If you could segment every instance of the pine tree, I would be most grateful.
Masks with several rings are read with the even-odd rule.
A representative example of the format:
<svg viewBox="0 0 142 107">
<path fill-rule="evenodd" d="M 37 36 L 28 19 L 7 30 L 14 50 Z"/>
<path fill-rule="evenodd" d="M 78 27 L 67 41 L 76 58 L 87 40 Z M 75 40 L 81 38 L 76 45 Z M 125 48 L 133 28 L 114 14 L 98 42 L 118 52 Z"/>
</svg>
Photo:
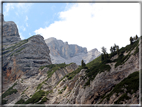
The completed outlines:
<svg viewBox="0 0 142 107">
<path fill-rule="evenodd" d="M 81 66 L 84 68 L 86 65 L 83 59 L 81 62 Z"/>
<path fill-rule="evenodd" d="M 133 39 L 134 38 L 130 37 L 130 42 L 131 46 L 133 43 Z"/>
</svg>

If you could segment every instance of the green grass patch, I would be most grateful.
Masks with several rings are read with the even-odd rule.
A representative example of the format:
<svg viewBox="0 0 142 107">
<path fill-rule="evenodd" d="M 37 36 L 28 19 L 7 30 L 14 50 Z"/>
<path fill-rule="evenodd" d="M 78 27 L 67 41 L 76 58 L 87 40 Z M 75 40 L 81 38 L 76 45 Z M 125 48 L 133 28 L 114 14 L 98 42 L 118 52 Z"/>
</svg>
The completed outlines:
<svg viewBox="0 0 142 107">
<path fill-rule="evenodd" d="M 90 68 L 93 66 L 96 66 L 100 64 L 101 62 L 101 54 L 100 56 L 96 58 L 92 61 L 86 64 L 87 67 Z"/>
<path fill-rule="evenodd" d="M 114 61 L 116 61 L 115 68 L 120 65 L 124 64 L 129 58 L 130 56 L 130 51 L 125 57 L 123 54 L 119 55 L 119 57 Z"/>
<path fill-rule="evenodd" d="M 42 86 L 44 83 L 44 81 L 38 85 L 36 91 L 39 90 L 41 90 Z"/>
<path fill-rule="evenodd" d="M 100 65 L 95 65 L 91 67 L 91 68 L 86 70 L 86 76 L 90 78 L 88 80 L 85 84 L 85 86 L 90 85 L 90 81 L 94 80 L 94 79 L 98 73 L 100 73 L 106 71 L 110 71 L 111 67 L 108 65 L 106 65 L 106 60 L 105 60 L 100 63 L 98 64 Z"/>
<path fill-rule="evenodd" d="M 49 99 L 45 97 L 37 104 L 42 104 L 48 100 L 49 100 Z"/>
<path fill-rule="evenodd" d="M 33 96 L 26 101 L 25 104 L 28 104 L 33 103 L 31 104 L 37 103 L 40 99 L 41 101 L 41 99 L 45 94 L 46 93 L 42 90 L 41 90 L 37 92 L 33 95 Z"/>
<path fill-rule="evenodd" d="M 16 104 L 24 104 L 26 102 L 21 98 L 20 100 L 15 103 Z"/>
<path fill-rule="evenodd" d="M 19 92 L 15 89 L 12 88 L 16 85 L 18 84 L 16 83 L 14 83 L 12 87 L 11 87 L 6 91 L 2 94 L 2 98 L 6 98 L 5 97 L 14 93 L 15 93 Z"/>
<path fill-rule="evenodd" d="M 17 53 L 23 50 L 24 49 L 26 48 L 24 47 L 20 49 L 15 52 Z"/>
<path fill-rule="evenodd" d="M 73 79 L 73 77 L 81 71 L 82 67 L 81 66 L 74 71 L 66 75 L 66 76 L 68 79 L 69 80 Z"/>
</svg>

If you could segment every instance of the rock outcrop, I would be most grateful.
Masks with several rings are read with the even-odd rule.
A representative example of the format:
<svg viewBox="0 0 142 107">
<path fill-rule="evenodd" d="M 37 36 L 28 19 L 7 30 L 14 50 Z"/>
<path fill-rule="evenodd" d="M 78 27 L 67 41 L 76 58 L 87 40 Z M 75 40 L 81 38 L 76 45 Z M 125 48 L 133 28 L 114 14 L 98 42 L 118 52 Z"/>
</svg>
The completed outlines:
<svg viewBox="0 0 142 107">
<path fill-rule="evenodd" d="M 80 53 L 87 53 L 87 49 L 85 48 L 79 47 L 81 46 L 74 45 L 70 45 L 66 42 L 64 43 L 63 41 L 59 40 L 58 40 L 55 38 L 48 38 L 50 39 L 46 39 L 45 41 L 47 45 L 48 45 L 52 55 L 56 56 L 60 55 L 62 57 L 66 59 L 72 58 L 74 56 L 78 55 Z"/>
<path fill-rule="evenodd" d="M 17 25 L 12 21 L 7 21 L 9 22 L 4 21 L 4 20 L 3 16 L 4 17 L 1 13 L 1 16 L 2 20 L 1 18 L 3 26 L 1 27 L 3 27 L 2 31 L 3 31 L 2 37 L 3 41 L 2 40 L 3 45 L 8 45 L 14 43 L 15 43 L 21 40 L 17 27 Z"/>
<path fill-rule="evenodd" d="M 73 62 L 74 63 L 79 64 L 77 65 L 81 65 L 81 60 L 83 59 L 85 63 L 87 63 L 91 61 L 100 55 L 100 52 L 96 49 L 90 50 L 92 51 L 87 52 L 87 49 L 85 48 L 83 48 L 77 45 L 72 45 L 71 43 L 71 45 L 66 42 L 64 42 L 61 40 L 56 40 L 58 39 L 51 37 L 53 38 L 46 39 L 45 41 L 48 46 L 49 46 L 50 52 L 50 56 L 53 64 L 55 64 L 64 63 L 64 62 L 68 64 Z"/>
<path fill-rule="evenodd" d="M 19 35 L 17 27 L 15 23 L 10 21 L 8 22 L 3 21 L 3 35 L 2 60 L 2 65 L 3 85 L 3 90 L 7 89 L 8 85 L 9 84 L 13 82 L 19 78 L 23 75 L 24 75 L 27 77 L 29 77 L 37 73 L 40 66 L 42 66 L 52 64 L 51 61 L 50 57 L 49 55 L 50 51 L 44 40 L 44 38 L 40 35 L 35 35 L 27 39 L 23 40 L 21 40 Z"/>
</svg>

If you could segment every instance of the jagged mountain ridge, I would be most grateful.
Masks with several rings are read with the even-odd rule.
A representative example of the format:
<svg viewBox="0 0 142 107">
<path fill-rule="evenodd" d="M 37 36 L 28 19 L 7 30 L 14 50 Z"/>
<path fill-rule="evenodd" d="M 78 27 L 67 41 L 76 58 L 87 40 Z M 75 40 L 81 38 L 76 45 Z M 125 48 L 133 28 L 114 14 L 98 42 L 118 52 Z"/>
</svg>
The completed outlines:
<svg viewBox="0 0 142 107">
<path fill-rule="evenodd" d="M 100 55 L 100 52 L 96 49 L 90 50 L 92 51 L 87 52 L 87 48 L 83 48 L 77 45 L 69 44 L 66 42 L 61 41 L 63 40 L 58 40 L 55 38 L 52 37 L 45 40 L 45 41 L 48 46 L 49 46 L 50 52 L 50 56 L 53 64 L 55 64 L 64 63 L 64 62 L 68 64 L 73 62 L 79 65 L 81 65 L 81 60 L 83 59 L 85 63 L 87 63 L 91 61 Z"/>
</svg>

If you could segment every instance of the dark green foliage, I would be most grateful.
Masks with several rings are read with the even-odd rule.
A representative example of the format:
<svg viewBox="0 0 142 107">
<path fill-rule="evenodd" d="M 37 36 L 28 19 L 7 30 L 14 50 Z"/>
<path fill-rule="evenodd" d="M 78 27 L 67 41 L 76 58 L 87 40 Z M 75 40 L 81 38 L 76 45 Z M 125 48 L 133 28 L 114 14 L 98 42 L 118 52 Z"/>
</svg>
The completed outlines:
<svg viewBox="0 0 142 107">
<path fill-rule="evenodd" d="M 69 80 L 70 80 L 77 74 L 81 71 L 82 67 L 81 66 L 74 71 L 66 75 L 66 76 L 68 79 Z"/>
<path fill-rule="evenodd" d="M 15 84 L 6 91 L 4 91 L 6 92 L 2 94 L 2 98 L 6 98 L 5 97 L 14 93 L 19 92 L 15 89 L 12 88 L 16 85 L 17 85 L 17 83 L 13 83 Z"/>
<path fill-rule="evenodd" d="M 2 104 L 7 104 L 7 101 L 9 100 L 2 100 Z"/>
<path fill-rule="evenodd" d="M 49 99 L 45 97 L 37 104 L 42 104 L 48 100 L 49 100 Z"/>
<path fill-rule="evenodd" d="M 130 42 L 131 46 L 133 43 L 133 39 L 134 38 L 130 37 Z"/>
<path fill-rule="evenodd" d="M 98 73 L 100 73 L 106 71 L 107 70 L 108 71 L 112 68 L 108 65 L 106 65 L 107 60 L 108 62 L 110 61 L 106 59 L 106 60 L 105 60 L 98 65 L 95 66 L 95 65 L 91 67 L 91 68 L 86 70 L 86 76 L 90 78 L 88 80 L 85 84 L 85 86 L 90 85 L 90 81 L 94 79 Z"/>
<path fill-rule="evenodd" d="M 46 93 L 42 90 L 41 90 L 37 92 L 32 96 L 32 97 L 28 99 L 25 103 L 26 104 L 32 103 L 33 104 L 39 101 L 45 94 Z"/>
<path fill-rule="evenodd" d="M 118 66 L 123 64 L 129 59 L 130 55 L 129 54 L 125 56 L 122 54 L 114 61 L 118 62 L 115 64 L 115 68 Z"/>
<path fill-rule="evenodd" d="M 49 64 L 51 65 L 42 66 L 38 69 L 44 70 L 42 69 L 46 67 L 50 69 L 51 69 L 55 67 L 57 65 L 53 64 Z"/>
<path fill-rule="evenodd" d="M 15 103 L 16 104 L 24 104 L 26 102 L 21 98 L 20 100 Z"/>
<path fill-rule="evenodd" d="M 131 98 L 128 96 L 127 95 L 125 92 L 118 100 L 113 103 L 116 104 L 123 104 L 119 102 L 126 100 L 125 99 L 127 100 Z"/>
<path fill-rule="evenodd" d="M 115 67 L 116 67 L 123 64 L 129 59 L 131 51 L 135 48 L 136 46 L 137 48 L 136 47 L 137 50 L 136 52 L 135 50 L 134 54 L 138 52 L 138 44 L 139 43 L 138 40 L 136 41 L 131 45 L 127 45 L 124 49 L 124 47 L 120 49 L 120 52 L 119 57 L 114 61 L 116 62 Z M 129 50 L 129 53 L 125 56 L 122 54 L 126 51 L 127 53 Z"/>
<path fill-rule="evenodd" d="M 49 93 L 52 93 L 52 90 L 48 91 L 46 91 L 45 93 L 46 97 Z"/>
<path fill-rule="evenodd" d="M 104 55 L 107 54 L 106 49 L 105 47 L 102 47 L 102 51 Z"/>
<path fill-rule="evenodd" d="M 83 59 L 81 62 L 81 66 L 84 68 L 86 65 Z"/>
<path fill-rule="evenodd" d="M 43 66 L 39 68 L 40 69 L 42 70 L 45 67 L 49 68 L 50 70 L 47 71 L 47 74 L 48 74 L 48 78 L 50 78 L 55 71 L 64 68 L 67 66 L 71 64 L 65 64 L 65 63 L 61 63 L 61 64 L 51 64 L 51 65 L 46 65 L 46 66 Z M 72 63 L 71 63 L 72 64 Z"/>
<path fill-rule="evenodd" d="M 85 65 L 89 68 L 93 67 L 91 66 L 96 66 L 100 64 L 101 62 L 101 55 L 95 59 L 87 64 Z"/>
<path fill-rule="evenodd" d="M 101 61 L 103 61 L 105 59 L 104 54 L 101 54 Z"/>
<path fill-rule="evenodd" d="M 139 72 L 137 72 L 139 71 L 135 72 L 131 74 L 126 78 L 122 80 L 119 84 L 117 84 L 114 88 L 108 95 L 103 98 L 103 99 L 106 98 L 110 98 L 114 93 L 119 94 L 117 93 L 123 92 L 124 93 L 124 90 L 121 88 L 126 88 L 127 90 L 125 93 L 127 94 L 120 97 L 122 98 L 117 99 L 120 100 L 115 102 L 116 103 L 117 103 L 125 99 L 128 99 L 127 93 L 133 94 L 134 93 L 139 89 Z"/>
<path fill-rule="evenodd" d="M 132 50 L 138 45 L 139 41 L 138 39 L 137 41 L 136 41 L 131 45 L 127 45 L 125 48 L 126 53 L 127 52 Z M 121 51 L 121 50 L 120 49 L 120 51 Z"/>
<path fill-rule="evenodd" d="M 41 91 L 42 86 L 44 82 L 40 83 L 37 87 L 37 89 L 36 92 L 39 88 Z"/>
</svg>

